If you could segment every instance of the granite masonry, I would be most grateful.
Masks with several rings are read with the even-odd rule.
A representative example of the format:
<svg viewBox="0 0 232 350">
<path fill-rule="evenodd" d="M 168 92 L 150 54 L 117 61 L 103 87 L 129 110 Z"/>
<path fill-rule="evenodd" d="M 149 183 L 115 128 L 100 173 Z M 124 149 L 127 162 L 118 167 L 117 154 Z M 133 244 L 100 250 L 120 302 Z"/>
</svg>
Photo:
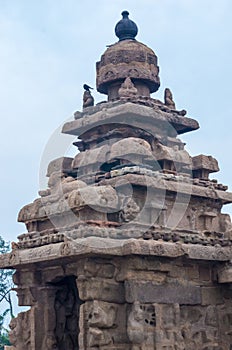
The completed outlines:
<svg viewBox="0 0 232 350">
<path fill-rule="evenodd" d="M 13 243 L 11 252 L 0 256 L 0 267 L 15 269 L 14 279 L 19 305 L 30 307 L 29 311 L 21 312 L 10 324 L 10 339 L 14 350 L 172 350 L 232 350 L 232 280 L 231 253 L 232 227 L 229 215 L 222 213 L 222 206 L 232 202 L 232 193 L 227 191 L 227 187 L 210 178 L 210 174 L 219 171 L 217 159 L 207 155 L 189 156 L 179 135 L 199 129 L 198 122 L 187 116 L 186 110 L 177 110 L 171 90 L 165 88 L 164 101 L 152 98 L 150 94 L 158 91 L 160 84 L 158 62 L 154 51 L 135 39 L 138 29 L 135 23 L 129 19 L 128 12 L 124 11 L 115 29 L 119 41 L 108 47 L 97 63 L 97 90 L 107 96 L 107 100 L 94 106 L 90 90 L 84 97 L 83 110 L 75 113 L 72 121 L 65 124 L 62 132 L 76 136 L 77 155 L 73 158 L 63 157 L 51 161 L 48 167 L 48 188 L 39 192 L 39 198 L 21 209 L 18 220 L 26 225 L 27 232 L 19 236 L 17 242 Z"/>
</svg>

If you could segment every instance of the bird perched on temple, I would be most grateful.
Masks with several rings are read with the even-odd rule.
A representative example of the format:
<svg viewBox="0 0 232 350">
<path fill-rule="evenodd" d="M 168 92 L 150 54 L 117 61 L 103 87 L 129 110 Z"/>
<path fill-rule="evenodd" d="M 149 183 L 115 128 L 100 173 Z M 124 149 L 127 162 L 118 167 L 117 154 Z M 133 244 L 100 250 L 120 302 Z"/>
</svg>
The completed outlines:
<svg viewBox="0 0 232 350">
<path fill-rule="evenodd" d="M 83 87 L 85 91 L 84 90 L 83 99 L 83 108 L 90 107 L 88 106 L 93 106 L 94 104 L 94 99 L 92 95 L 91 96 L 91 91 L 89 90 L 94 88 L 92 88 L 86 84 L 84 84 Z"/>
</svg>

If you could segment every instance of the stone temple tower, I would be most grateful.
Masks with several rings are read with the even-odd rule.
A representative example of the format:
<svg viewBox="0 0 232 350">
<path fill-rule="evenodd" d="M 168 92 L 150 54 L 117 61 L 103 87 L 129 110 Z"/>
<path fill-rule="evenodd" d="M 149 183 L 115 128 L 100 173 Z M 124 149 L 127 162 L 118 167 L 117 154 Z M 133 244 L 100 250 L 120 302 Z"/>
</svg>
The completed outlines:
<svg viewBox="0 0 232 350">
<path fill-rule="evenodd" d="M 223 205 L 232 202 L 232 193 L 227 192 L 227 187 L 209 178 L 209 174 L 219 170 L 217 160 L 210 156 L 200 155 L 191 158 L 179 136 L 184 133 L 198 129 L 198 122 L 186 116 L 186 110 L 177 110 L 170 89 L 165 89 L 164 102 L 151 97 L 151 93 L 156 92 L 160 86 L 158 62 L 154 51 L 135 39 L 138 30 L 136 24 L 128 18 L 129 12 L 124 11 L 114 30 L 120 41 L 108 47 L 97 63 L 97 90 L 107 96 L 107 100 L 94 106 L 88 86 L 83 110 L 74 114 L 74 120 L 63 125 L 63 133 L 74 135 L 78 138 L 74 144 L 78 149 L 75 158 L 65 157 L 53 160 L 48 167 L 48 188 L 39 192 L 40 197 L 19 212 L 19 221 L 25 223 L 28 232 L 19 236 L 10 253 L 0 256 L 0 268 L 15 268 L 14 280 L 20 306 L 30 306 L 29 311 L 20 313 L 10 324 L 12 349 L 21 350 L 154 350 L 232 350 L 232 288 L 231 246 L 232 228 L 229 215 L 221 213 Z"/>
</svg>

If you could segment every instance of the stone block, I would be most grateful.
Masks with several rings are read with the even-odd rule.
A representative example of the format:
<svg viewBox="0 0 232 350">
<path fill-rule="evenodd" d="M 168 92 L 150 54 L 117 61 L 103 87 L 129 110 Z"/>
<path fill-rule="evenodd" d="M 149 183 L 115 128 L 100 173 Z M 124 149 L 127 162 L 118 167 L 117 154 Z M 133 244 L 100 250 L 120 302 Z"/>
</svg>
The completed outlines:
<svg viewBox="0 0 232 350">
<path fill-rule="evenodd" d="M 207 170 L 211 172 L 215 172 L 219 171 L 218 163 L 216 159 L 211 156 L 202 155 L 202 154 L 192 158 L 193 168 L 193 170 L 203 169 Z"/>
<path fill-rule="evenodd" d="M 67 157 L 60 157 L 50 162 L 47 169 L 47 176 L 50 177 L 50 175 L 54 172 L 65 172 L 63 173 L 70 172 L 72 169 L 72 164 L 73 158 Z"/>
<path fill-rule="evenodd" d="M 111 156 L 110 154 L 111 159 L 127 159 L 128 163 L 134 160 L 135 159 L 130 157 L 131 155 L 142 156 L 151 157 L 152 160 L 152 157 L 151 148 L 148 142 L 139 138 L 129 137 L 128 138 L 118 141 L 113 144 L 111 148 Z"/>
<path fill-rule="evenodd" d="M 90 259 L 85 262 L 84 269 L 85 276 L 96 277 L 108 278 L 112 278 L 114 275 L 115 268 L 114 265 L 111 264 L 106 262 L 100 261 L 102 262 L 95 260 L 97 259 Z"/>
<path fill-rule="evenodd" d="M 54 280 L 54 276 L 59 276 L 60 278 L 66 275 L 62 267 L 60 266 L 58 267 L 52 267 L 48 269 L 44 270 L 42 276 L 43 282 L 47 283 L 48 282 L 52 282 Z"/>
<path fill-rule="evenodd" d="M 88 206 L 93 209 L 98 208 L 106 208 L 106 209 L 110 208 L 117 209 L 118 205 L 118 199 L 117 194 L 115 190 L 112 186 L 88 186 L 78 190 L 74 190 L 69 194 L 68 199 L 68 203 L 71 208 L 75 208 L 80 209 L 86 206 Z M 104 211 L 105 214 L 108 211 Z"/>
<path fill-rule="evenodd" d="M 127 344 L 112 344 L 114 345 L 103 346 L 102 345 L 101 350 L 131 350 L 131 345 Z M 93 350 L 93 348 L 89 349 L 92 350 Z M 98 349 L 99 348 L 95 349 L 98 350 Z"/>
<path fill-rule="evenodd" d="M 232 267 L 228 267 L 218 272 L 218 282 L 221 283 L 231 283 L 232 281 Z"/>
<path fill-rule="evenodd" d="M 135 301 L 139 301 L 143 303 L 162 303 L 173 304 L 173 303 L 194 305 L 201 304 L 201 292 L 200 287 L 189 285 L 173 284 L 157 285 L 151 282 L 142 283 L 138 282 L 126 281 L 125 284 L 126 302 L 132 303 Z"/>
<path fill-rule="evenodd" d="M 102 146 L 94 149 L 88 150 L 85 151 L 77 154 L 74 159 L 72 165 L 73 169 L 80 169 L 78 168 L 89 166 L 94 164 L 97 171 L 98 167 L 96 166 L 99 165 L 99 166 L 107 161 L 107 154 L 109 151 L 109 147 L 108 145 L 104 145 Z"/>
<path fill-rule="evenodd" d="M 202 287 L 201 289 L 202 301 L 202 305 L 212 305 L 221 304 L 223 303 L 223 299 L 222 292 L 220 287 Z"/>
<path fill-rule="evenodd" d="M 141 271 L 135 270 L 125 269 L 116 276 L 116 280 L 118 281 L 131 280 L 136 280 L 151 281 L 155 284 L 162 284 L 166 281 L 167 275 L 166 273 L 149 271 L 145 271 L 139 270 Z"/>
<path fill-rule="evenodd" d="M 191 325 L 199 323 L 199 322 L 202 323 L 204 318 L 205 318 L 205 313 L 204 309 L 200 306 L 196 307 L 197 306 L 191 306 L 185 305 L 180 307 L 180 319 L 182 324 L 185 325 L 188 323 L 192 324 Z"/>
<path fill-rule="evenodd" d="M 193 266 L 188 266 L 187 269 L 187 274 L 188 278 L 190 281 L 196 279 L 194 280 L 199 279 L 199 274 L 198 267 L 195 265 L 191 265 Z"/>
<path fill-rule="evenodd" d="M 218 327 L 218 315 L 216 306 L 212 305 L 211 305 L 207 307 L 206 318 L 205 317 L 205 322 L 207 326 L 216 327 Z"/>
<path fill-rule="evenodd" d="M 186 270 L 182 267 L 184 266 L 179 266 L 171 265 L 170 263 L 170 270 L 168 274 L 169 277 L 174 278 L 181 279 L 186 278 Z"/>
<path fill-rule="evenodd" d="M 211 271 L 209 267 L 201 266 L 199 268 L 199 276 L 200 280 L 205 281 L 210 281 L 211 279 Z"/>
<path fill-rule="evenodd" d="M 91 278 L 85 279 L 87 278 L 78 277 L 77 283 L 79 291 L 80 299 L 85 301 L 88 300 L 101 300 L 111 302 L 120 303 L 124 303 L 125 299 L 123 283 L 117 283 L 112 280 L 109 280 L 97 278 Z"/>
</svg>

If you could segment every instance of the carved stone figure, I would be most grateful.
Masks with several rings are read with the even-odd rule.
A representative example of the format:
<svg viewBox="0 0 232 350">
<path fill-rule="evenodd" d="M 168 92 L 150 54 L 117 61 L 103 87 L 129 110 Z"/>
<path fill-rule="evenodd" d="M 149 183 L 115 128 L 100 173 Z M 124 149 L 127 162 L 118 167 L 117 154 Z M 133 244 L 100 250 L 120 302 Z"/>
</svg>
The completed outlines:
<svg viewBox="0 0 232 350">
<path fill-rule="evenodd" d="M 92 310 L 89 316 L 89 325 L 92 326 L 100 328 L 111 328 L 114 324 L 116 317 L 116 311 L 115 306 L 108 303 L 95 300 L 93 303 Z"/>
<path fill-rule="evenodd" d="M 83 85 L 85 86 L 83 86 L 85 90 L 83 96 L 83 108 L 89 107 L 94 105 L 94 99 L 92 95 L 91 94 L 90 89 L 92 89 L 91 87 L 86 84 Z"/>
<path fill-rule="evenodd" d="M 174 110 L 176 109 L 175 102 L 174 104 L 172 93 L 170 89 L 168 88 L 166 88 L 164 93 L 164 97 L 165 105 L 171 109 L 175 109 Z"/>
<path fill-rule="evenodd" d="M 127 328 L 127 332 L 129 339 L 133 345 L 132 346 L 132 350 L 153 350 L 155 345 L 155 332 L 156 320 L 154 306 L 152 305 L 142 305 L 139 301 L 135 301 L 130 312 L 128 319 Z"/>
<path fill-rule="evenodd" d="M 11 344 L 16 347 L 14 348 L 17 350 L 22 350 L 22 349 L 26 350 L 30 350 L 31 348 L 31 338 L 30 340 L 31 334 L 31 333 L 30 310 L 26 312 L 23 312 L 19 313 L 17 317 L 12 319 L 9 326 L 10 328 L 9 337 Z"/>
<path fill-rule="evenodd" d="M 193 207 L 189 209 L 189 215 L 188 213 L 187 217 L 189 221 L 189 226 L 190 230 L 195 230 L 196 228 L 196 209 L 197 208 Z"/>
<path fill-rule="evenodd" d="M 63 172 L 55 171 L 50 176 L 48 182 L 48 186 L 49 188 L 43 191 L 38 191 L 41 196 L 43 205 L 48 203 L 52 203 L 56 202 L 63 197 L 67 198 L 67 194 L 73 190 L 85 187 L 86 185 L 83 181 L 74 179 L 74 178 L 70 176 L 66 176 Z"/>
<path fill-rule="evenodd" d="M 44 337 L 43 348 L 45 350 L 57 350 L 59 349 L 58 346 L 56 339 L 54 335 L 55 334 L 46 334 L 45 339 Z"/>
<path fill-rule="evenodd" d="M 112 339 L 108 331 L 99 329 L 100 328 L 90 328 L 89 333 L 88 343 L 90 347 L 92 347 L 104 345 L 108 345 L 113 343 Z"/>
<path fill-rule="evenodd" d="M 65 349 L 74 350 L 78 349 L 78 342 L 79 326 L 78 326 L 80 302 L 74 277 L 68 277 L 63 281 L 62 281 L 56 293 L 55 302 L 54 306 L 56 318 L 55 331 L 55 337 L 58 345 L 58 349 Z"/>
<path fill-rule="evenodd" d="M 145 340 L 146 336 L 144 332 L 144 324 L 143 326 L 144 318 L 144 314 L 142 309 L 140 303 L 136 301 L 133 305 L 131 311 L 129 315 L 128 320 L 127 332 L 129 339 L 133 345 L 133 350 L 139 350 L 143 348 L 139 345 L 142 345 Z"/>
<path fill-rule="evenodd" d="M 125 197 L 123 201 L 122 208 L 120 212 L 119 213 L 119 221 L 122 222 L 129 222 L 135 219 L 139 212 L 140 212 L 140 208 L 132 198 L 129 198 L 129 199 Z"/>
<path fill-rule="evenodd" d="M 115 324 L 116 314 L 116 310 L 115 306 L 109 303 L 104 302 L 95 300 L 93 303 L 91 311 L 88 318 L 88 323 L 90 327 L 89 331 L 90 335 L 89 338 L 89 346 L 92 347 L 102 345 L 108 345 L 113 343 L 113 341 L 109 331 L 107 329 L 112 328 Z"/>
<path fill-rule="evenodd" d="M 127 77 L 123 83 L 122 84 L 118 92 L 120 98 L 121 97 L 131 97 L 137 95 L 138 91 L 135 87 L 130 78 L 131 77 Z"/>
</svg>

